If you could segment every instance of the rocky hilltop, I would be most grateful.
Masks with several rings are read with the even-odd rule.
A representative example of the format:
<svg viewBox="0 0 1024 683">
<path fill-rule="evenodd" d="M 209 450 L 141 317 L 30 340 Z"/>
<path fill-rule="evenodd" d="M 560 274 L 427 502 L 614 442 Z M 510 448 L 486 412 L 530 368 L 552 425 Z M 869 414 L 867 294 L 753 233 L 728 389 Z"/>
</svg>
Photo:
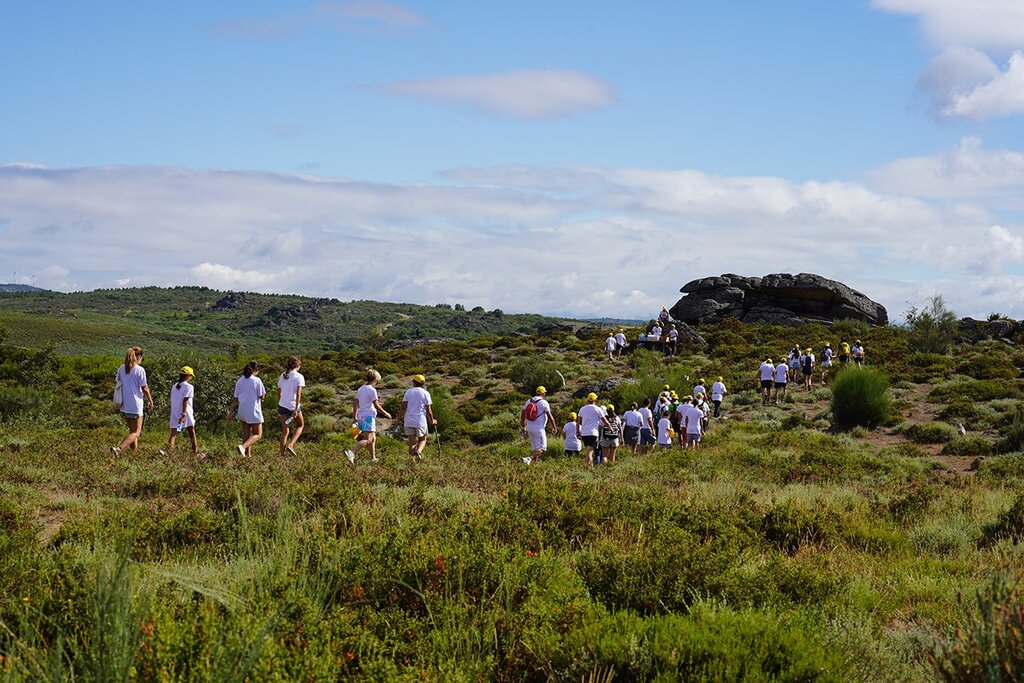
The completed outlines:
<svg viewBox="0 0 1024 683">
<path fill-rule="evenodd" d="M 745 322 L 760 322 L 794 327 L 805 322 L 820 322 L 827 323 L 840 319 L 855 319 L 874 325 L 885 325 L 889 321 L 885 307 L 842 283 L 809 273 L 791 274 L 781 273 L 757 277 L 748 277 L 732 274 L 696 279 L 679 289 L 685 295 L 669 310 L 673 318 L 691 324 L 713 322 L 728 318 L 737 318 Z"/>
</svg>

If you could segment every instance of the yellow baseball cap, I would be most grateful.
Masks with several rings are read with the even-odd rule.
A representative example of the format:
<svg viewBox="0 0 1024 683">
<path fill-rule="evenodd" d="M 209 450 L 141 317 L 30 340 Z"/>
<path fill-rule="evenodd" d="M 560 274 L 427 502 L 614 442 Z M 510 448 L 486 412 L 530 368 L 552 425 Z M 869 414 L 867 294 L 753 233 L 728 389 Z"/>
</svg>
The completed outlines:
<svg viewBox="0 0 1024 683">
<path fill-rule="evenodd" d="M 723 381 L 724 378 L 722 376 L 718 376 L 717 379 L 717 381 Z"/>
<path fill-rule="evenodd" d="M 539 394 L 546 394 L 546 389 L 543 385 L 536 387 L 536 393 Z"/>
<path fill-rule="evenodd" d="M 425 384 L 425 379 L 424 375 L 420 374 L 416 374 L 413 378 L 413 382 L 420 385 Z"/>
<path fill-rule="evenodd" d="M 613 411 L 615 410 L 615 406 L 614 405 L 609 403 L 610 404 L 606 404 L 606 409 L 613 410 Z"/>
<path fill-rule="evenodd" d="M 570 412 L 569 416 L 570 420 L 575 420 L 577 417 L 577 413 L 575 412 Z"/>
<path fill-rule="evenodd" d="M 665 384 L 663 388 L 664 390 L 668 390 L 670 389 L 670 385 L 666 384 Z"/>
<path fill-rule="evenodd" d="M 194 370 L 189 366 L 186 365 L 181 368 L 180 373 L 191 376 L 195 376 Z"/>
<path fill-rule="evenodd" d="M 591 392 L 587 396 L 588 401 L 596 401 L 598 397 L 599 396 L 595 393 Z"/>
</svg>

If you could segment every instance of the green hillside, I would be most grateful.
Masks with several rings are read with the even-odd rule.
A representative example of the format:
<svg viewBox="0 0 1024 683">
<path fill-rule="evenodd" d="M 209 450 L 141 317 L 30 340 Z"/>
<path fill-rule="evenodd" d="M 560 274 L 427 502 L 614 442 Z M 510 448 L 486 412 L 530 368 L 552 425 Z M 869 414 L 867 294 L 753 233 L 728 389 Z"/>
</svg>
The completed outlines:
<svg viewBox="0 0 1024 683">
<path fill-rule="evenodd" d="M 342 302 L 335 299 L 314 299 L 301 296 L 222 292 L 202 287 L 148 288 L 101 290 L 65 294 L 56 292 L 0 293 L 0 325 L 9 329 L 12 343 L 32 347 L 55 342 L 61 354 L 122 353 L 126 345 L 141 344 L 156 351 L 170 351 L 184 347 L 201 348 L 213 353 L 227 353 L 240 346 L 269 353 L 310 353 L 378 345 L 389 340 L 436 338 L 466 340 L 481 337 L 535 332 L 539 324 L 557 321 L 541 315 L 508 315 L 499 310 L 456 310 L 449 305 L 428 306 L 367 301 Z"/>
</svg>

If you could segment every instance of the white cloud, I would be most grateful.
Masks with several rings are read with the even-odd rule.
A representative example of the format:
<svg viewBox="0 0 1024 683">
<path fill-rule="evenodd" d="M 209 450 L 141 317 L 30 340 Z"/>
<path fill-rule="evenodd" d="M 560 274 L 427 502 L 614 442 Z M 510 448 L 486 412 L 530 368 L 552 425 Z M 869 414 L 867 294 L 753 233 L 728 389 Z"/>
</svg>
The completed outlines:
<svg viewBox="0 0 1024 683">
<path fill-rule="evenodd" d="M 1024 53 L 1016 50 L 1009 59 L 1006 71 L 1001 72 L 989 81 L 978 85 L 964 92 L 951 91 L 949 102 L 941 111 L 943 115 L 954 118 L 963 118 L 981 122 L 996 117 L 1024 114 Z"/>
<path fill-rule="evenodd" d="M 977 49 L 960 46 L 953 46 L 943 51 L 930 62 L 919 77 L 918 88 L 930 98 L 934 113 L 939 116 L 949 116 L 953 99 L 962 96 L 987 83 L 994 81 L 1000 74 L 999 68 L 986 54 Z"/>
<path fill-rule="evenodd" d="M 579 112 L 605 109 L 616 102 L 614 90 L 609 83 L 590 75 L 570 70 L 514 70 L 501 73 L 481 75 L 446 76 L 430 79 L 397 82 L 368 86 L 370 90 L 413 99 L 464 105 L 489 115 L 531 119 L 556 117 Z"/>
<path fill-rule="evenodd" d="M 301 31 L 317 28 L 380 34 L 399 37 L 428 23 L 422 15 L 399 5 L 379 0 L 351 0 L 340 2 L 323 0 L 293 13 L 264 18 L 247 17 L 224 21 L 213 27 L 215 33 L 231 36 L 261 39 L 290 37 Z"/>
<path fill-rule="evenodd" d="M 896 315 L 913 289 L 899 274 L 912 271 L 930 295 L 939 284 L 953 281 L 966 313 L 997 309 L 1024 316 L 1024 307 L 1011 296 L 980 295 L 982 282 L 1005 275 L 1007 267 L 1024 260 L 1020 225 L 994 219 L 984 203 L 936 201 L 850 182 L 818 181 L 797 183 L 774 177 L 715 177 L 696 170 L 665 171 L 637 168 L 574 167 L 520 168 L 458 169 L 437 183 L 397 184 L 363 182 L 339 178 L 161 167 L 108 167 L 72 169 L 0 168 L 0 272 L 39 273 L 56 263 L 65 271 L 46 271 L 57 289 L 90 288 L 128 281 L 132 284 L 204 284 L 214 287 L 433 304 L 441 301 L 504 309 L 590 316 L 644 317 L 676 300 L 678 288 L 692 278 L 721 273 L 816 272 L 845 282 L 884 302 Z M 918 162 L 900 171 L 925 175 L 918 185 L 930 187 L 935 175 Z M 984 161 L 998 153 L 967 149 Z"/>
<path fill-rule="evenodd" d="M 868 174 L 874 189 L 885 193 L 951 200 L 985 200 L 986 204 L 994 208 L 1024 209 L 1024 154 L 1015 151 L 986 149 L 978 137 L 964 137 L 958 146 L 946 152 L 930 156 L 898 159 Z"/>
<path fill-rule="evenodd" d="M 990 50 L 1006 50 L 1024 46 L 1024 3 L 1017 0 L 872 0 L 872 5 L 881 10 L 919 17 L 926 35 L 933 45 L 942 48 L 952 45 L 969 45 Z"/>
</svg>

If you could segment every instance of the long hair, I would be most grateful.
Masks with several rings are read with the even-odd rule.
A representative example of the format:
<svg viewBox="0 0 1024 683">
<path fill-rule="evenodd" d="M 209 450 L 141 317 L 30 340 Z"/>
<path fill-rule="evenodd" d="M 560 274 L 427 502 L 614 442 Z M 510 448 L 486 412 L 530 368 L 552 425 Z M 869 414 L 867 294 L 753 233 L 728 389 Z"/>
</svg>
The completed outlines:
<svg viewBox="0 0 1024 683">
<path fill-rule="evenodd" d="M 127 349 L 124 361 L 125 374 L 130 373 L 134 366 L 140 362 L 143 356 L 143 349 L 140 347 L 131 347 Z"/>
<path fill-rule="evenodd" d="M 249 361 L 244 368 L 243 375 L 247 378 L 252 376 L 252 374 L 260 369 L 259 363 L 255 359 Z"/>
<path fill-rule="evenodd" d="M 180 373 L 179 376 L 178 380 L 175 387 L 176 389 L 180 389 L 181 384 L 185 381 L 188 375 L 184 373 Z"/>
<path fill-rule="evenodd" d="M 288 358 L 286 368 L 286 370 L 283 375 L 284 379 L 288 379 L 291 371 L 297 369 L 300 363 L 299 359 L 293 356 Z"/>
</svg>

